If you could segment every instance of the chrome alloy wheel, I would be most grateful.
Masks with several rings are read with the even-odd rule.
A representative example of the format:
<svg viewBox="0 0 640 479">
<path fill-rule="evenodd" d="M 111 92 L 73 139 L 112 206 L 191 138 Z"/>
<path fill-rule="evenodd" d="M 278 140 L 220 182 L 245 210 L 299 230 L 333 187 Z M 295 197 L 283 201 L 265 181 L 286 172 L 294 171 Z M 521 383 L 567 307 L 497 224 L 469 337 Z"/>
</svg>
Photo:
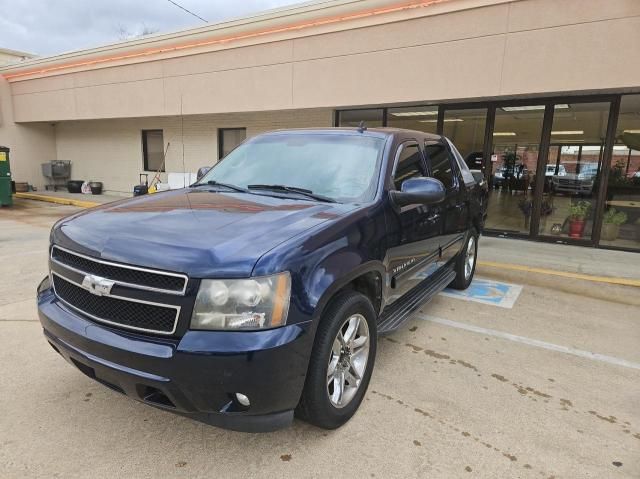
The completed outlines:
<svg viewBox="0 0 640 479">
<path fill-rule="evenodd" d="M 476 258 L 475 241 L 476 241 L 474 236 L 470 236 L 465 253 L 464 264 L 464 269 L 465 279 L 468 280 L 473 272 L 474 267 Z"/>
<path fill-rule="evenodd" d="M 354 397 L 360 386 L 366 370 L 370 344 L 370 337 L 368 323 L 362 314 L 354 314 L 343 323 L 334 339 L 327 370 L 327 392 L 332 405 L 338 408 L 345 407 Z"/>
</svg>

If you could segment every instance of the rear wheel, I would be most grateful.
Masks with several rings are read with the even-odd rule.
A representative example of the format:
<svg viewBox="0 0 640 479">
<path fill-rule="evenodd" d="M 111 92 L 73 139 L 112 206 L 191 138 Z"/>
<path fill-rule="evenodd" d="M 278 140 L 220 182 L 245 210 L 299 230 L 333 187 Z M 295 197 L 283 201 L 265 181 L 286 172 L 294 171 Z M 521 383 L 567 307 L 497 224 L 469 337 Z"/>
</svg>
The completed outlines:
<svg viewBox="0 0 640 479">
<path fill-rule="evenodd" d="M 478 234 L 473 228 L 469 233 L 465 244 L 462 250 L 458 255 L 455 265 L 456 278 L 451 282 L 450 287 L 461 290 L 468 288 L 474 276 L 476 265 L 478 242 Z"/>
<path fill-rule="evenodd" d="M 358 292 L 347 292 L 338 297 L 323 315 L 317 331 L 304 389 L 300 403 L 296 412 L 298 416 L 319 427 L 327 429 L 334 429 L 346 423 L 357 410 L 363 398 L 369 383 L 375 360 L 377 335 L 375 310 L 368 298 Z"/>
</svg>

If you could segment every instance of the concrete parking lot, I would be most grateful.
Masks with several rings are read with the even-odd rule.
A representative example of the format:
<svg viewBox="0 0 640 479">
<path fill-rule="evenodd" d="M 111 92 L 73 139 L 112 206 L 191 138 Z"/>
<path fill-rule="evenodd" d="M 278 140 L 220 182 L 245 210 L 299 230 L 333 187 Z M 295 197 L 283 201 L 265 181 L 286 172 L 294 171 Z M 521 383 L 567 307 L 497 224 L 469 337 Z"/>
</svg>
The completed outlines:
<svg viewBox="0 0 640 479">
<path fill-rule="evenodd" d="M 511 309 L 442 295 L 424 307 L 404 329 L 379 341 L 378 356 L 370 388 L 361 409 L 347 425 L 337 431 L 322 431 L 297 420 L 290 429 L 268 434 L 245 434 L 221 430 L 144 406 L 95 383 L 63 361 L 44 340 L 37 318 L 34 296 L 37 283 L 45 275 L 49 229 L 57 219 L 77 209 L 19 199 L 14 208 L 0 210 L 0 408 L 0 478 L 47 477 L 414 477 L 447 478 L 467 477 L 576 478 L 640 477 L 640 307 L 525 284 Z M 628 258 L 640 262 L 635 254 Z"/>
</svg>

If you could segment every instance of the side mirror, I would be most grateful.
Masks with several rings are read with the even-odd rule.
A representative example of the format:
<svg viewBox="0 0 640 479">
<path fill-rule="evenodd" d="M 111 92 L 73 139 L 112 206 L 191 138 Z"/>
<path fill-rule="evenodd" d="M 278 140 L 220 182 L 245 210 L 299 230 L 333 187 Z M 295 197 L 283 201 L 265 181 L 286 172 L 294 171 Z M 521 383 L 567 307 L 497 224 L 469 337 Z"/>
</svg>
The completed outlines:
<svg viewBox="0 0 640 479">
<path fill-rule="evenodd" d="M 434 178 L 426 177 L 416 177 L 404 181 L 401 187 L 401 191 L 390 191 L 392 200 L 399 206 L 404 206 L 416 204 L 436 204 L 442 202 L 445 198 L 446 194 L 446 190 L 442 182 Z"/>
<path fill-rule="evenodd" d="M 195 181 L 199 181 L 202 177 L 206 175 L 211 168 L 211 167 L 206 166 L 208 167 L 202 167 L 198 169 L 197 174 L 197 180 Z"/>
</svg>

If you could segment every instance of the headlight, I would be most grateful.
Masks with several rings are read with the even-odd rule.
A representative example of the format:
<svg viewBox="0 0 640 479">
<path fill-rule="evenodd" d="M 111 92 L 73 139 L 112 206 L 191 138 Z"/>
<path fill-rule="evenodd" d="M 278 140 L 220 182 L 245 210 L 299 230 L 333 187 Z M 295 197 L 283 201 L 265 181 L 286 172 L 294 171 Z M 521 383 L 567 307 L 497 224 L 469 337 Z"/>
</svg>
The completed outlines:
<svg viewBox="0 0 640 479">
<path fill-rule="evenodd" d="M 191 329 L 218 330 L 251 330 L 271 328 L 285 325 L 289 307 L 291 283 L 290 273 L 286 272 L 270 276 L 246 279 L 212 280 L 206 279 L 201 281 L 191 320 Z"/>
</svg>

